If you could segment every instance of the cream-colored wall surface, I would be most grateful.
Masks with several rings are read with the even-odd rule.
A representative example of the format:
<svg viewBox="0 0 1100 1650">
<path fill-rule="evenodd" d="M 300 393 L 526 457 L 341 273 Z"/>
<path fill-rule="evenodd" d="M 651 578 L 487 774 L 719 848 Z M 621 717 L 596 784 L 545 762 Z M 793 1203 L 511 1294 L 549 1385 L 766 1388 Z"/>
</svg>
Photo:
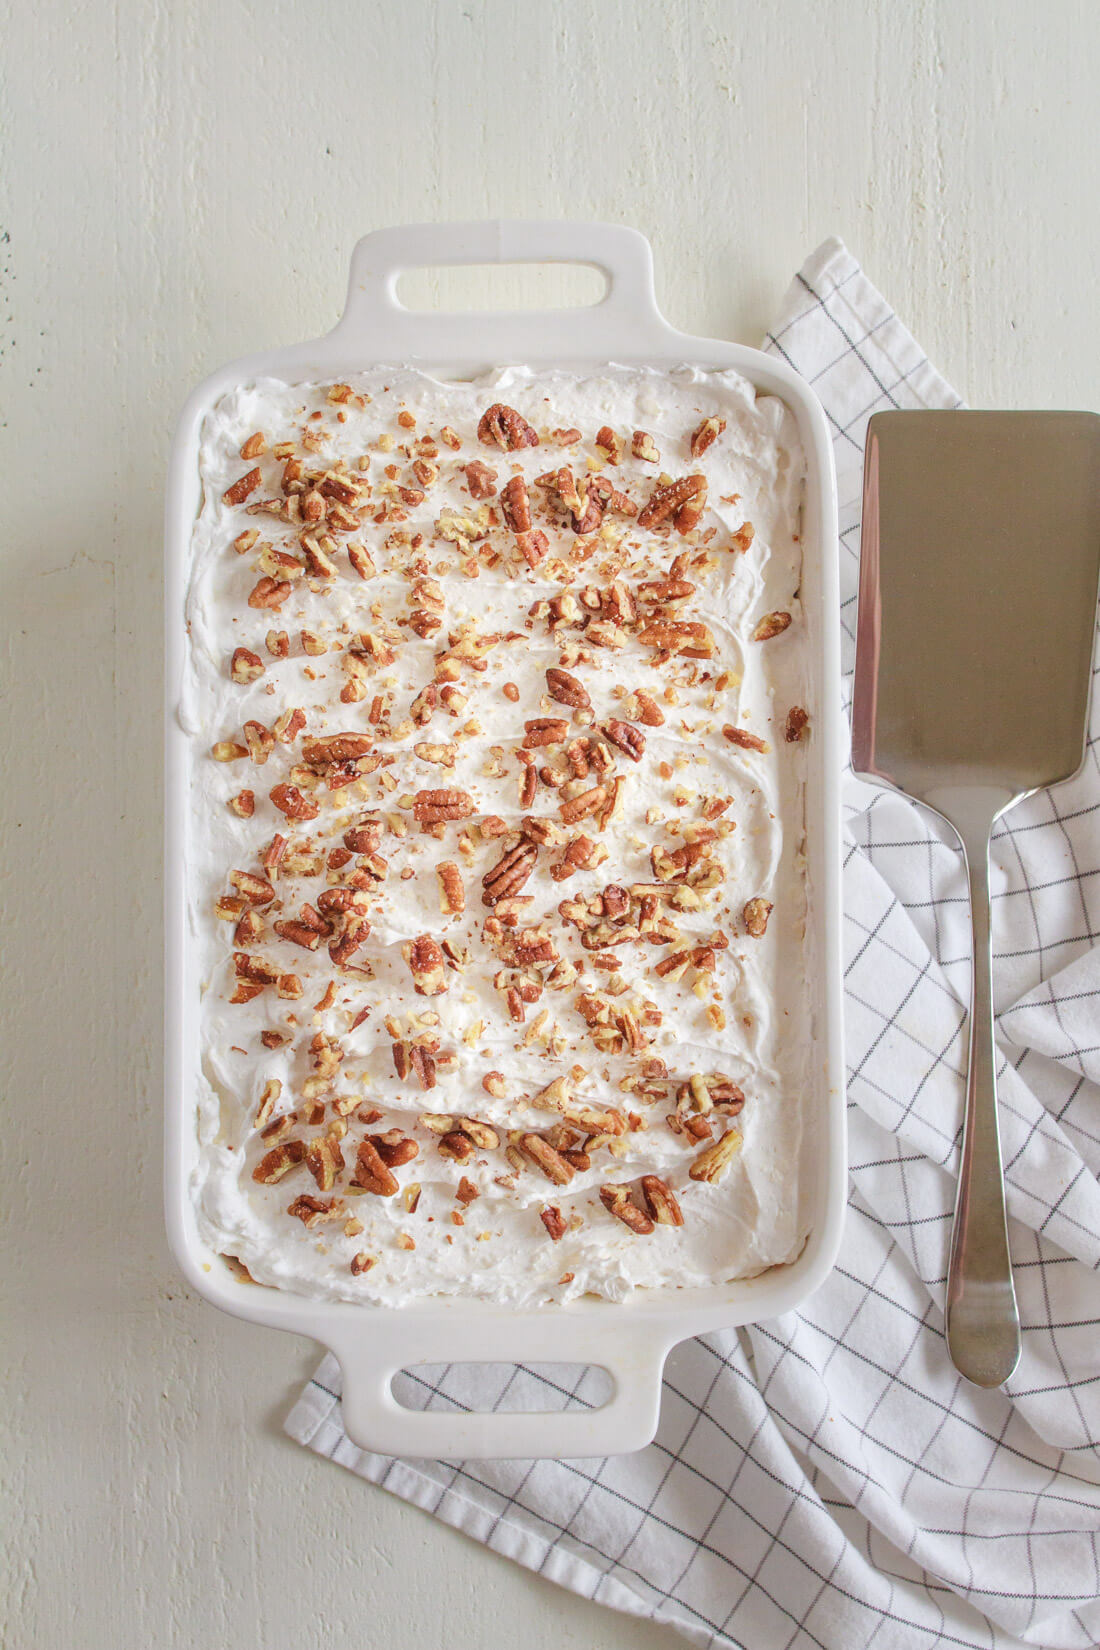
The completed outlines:
<svg viewBox="0 0 1100 1650">
<path fill-rule="evenodd" d="M 632 223 L 653 239 L 661 307 L 683 329 L 756 341 L 800 259 L 828 233 L 841 233 L 963 395 L 977 405 L 1096 406 L 1098 358 L 1095 71 L 1100 11 L 1090 0 L 601 0 L 463 0 L 73 1 L 15 0 L 0 53 L 0 372 L 3 905 L 2 1287 L 8 1394 L 3 1410 L 9 1575 L 0 1591 L 4 1646 L 112 1650 L 474 1645 L 480 1650 L 654 1650 L 674 1639 L 565 1595 L 285 1441 L 279 1425 L 316 1349 L 222 1317 L 188 1295 L 165 1249 L 160 1198 L 161 507 L 165 456 L 176 411 L 193 383 L 226 358 L 325 331 L 339 313 L 350 246 L 364 230 L 396 222 L 483 216 L 569 216 Z M 576 278 L 560 272 L 494 278 L 491 299 L 576 294 Z M 480 281 L 466 274 L 448 289 L 470 302 Z M 420 279 L 414 292 L 438 301 L 440 282 Z"/>
</svg>

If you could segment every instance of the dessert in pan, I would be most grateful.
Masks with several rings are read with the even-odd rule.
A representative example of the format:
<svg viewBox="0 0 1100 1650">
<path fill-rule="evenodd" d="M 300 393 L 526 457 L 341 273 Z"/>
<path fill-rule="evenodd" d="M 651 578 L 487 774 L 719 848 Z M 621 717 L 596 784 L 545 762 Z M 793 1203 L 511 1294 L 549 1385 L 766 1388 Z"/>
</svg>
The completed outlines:
<svg viewBox="0 0 1100 1650">
<path fill-rule="evenodd" d="M 473 383 L 443 383 L 416 369 L 375 370 L 341 384 L 254 383 L 226 395 L 206 417 L 200 452 L 203 505 L 193 533 L 183 718 L 193 744 L 186 877 L 202 980 L 200 1154 L 191 1185 L 202 1236 L 259 1281 L 312 1297 L 392 1304 L 458 1294 L 518 1305 L 723 1282 L 796 1258 L 810 1229 L 802 1161 L 812 1142 L 804 1108 L 814 1031 L 804 863 L 804 744 L 812 735 L 800 590 L 803 460 L 794 414 L 735 373 L 607 368 L 586 374 L 509 369 Z"/>
</svg>

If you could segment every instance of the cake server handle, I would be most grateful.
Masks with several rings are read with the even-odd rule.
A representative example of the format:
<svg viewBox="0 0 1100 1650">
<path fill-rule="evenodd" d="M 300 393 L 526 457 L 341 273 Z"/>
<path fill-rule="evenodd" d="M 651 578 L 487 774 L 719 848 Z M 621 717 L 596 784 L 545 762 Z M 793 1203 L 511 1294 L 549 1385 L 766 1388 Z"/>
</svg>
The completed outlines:
<svg viewBox="0 0 1100 1650">
<path fill-rule="evenodd" d="M 1020 1356 L 1020 1327 L 1009 1246 L 997 1112 L 989 862 L 990 821 L 988 817 L 958 822 L 968 869 L 973 939 L 973 963 L 965 1121 L 948 1274 L 946 1304 L 946 1338 L 952 1361 L 962 1374 L 981 1387 L 999 1386 L 1011 1376 Z"/>
</svg>

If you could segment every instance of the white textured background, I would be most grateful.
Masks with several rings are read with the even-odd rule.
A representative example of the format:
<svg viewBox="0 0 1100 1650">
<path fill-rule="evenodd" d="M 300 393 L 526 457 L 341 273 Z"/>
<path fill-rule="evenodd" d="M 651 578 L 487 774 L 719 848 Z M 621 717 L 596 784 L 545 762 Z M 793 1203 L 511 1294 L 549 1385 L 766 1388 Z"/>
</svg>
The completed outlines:
<svg viewBox="0 0 1100 1650">
<path fill-rule="evenodd" d="M 649 1650 L 675 1641 L 561 1594 L 284 1441 L 279 1423 L 315 1349 L 229 1320 L 188 1297 L 167 1256 L 160 1217 L 160 520 L 163 465 L 175 412 L 193 383 L 228 357 L 327 330 L 341 306 L 349 248 L 364 230 L 394 222 L 495 215 L 595 217 L 637 225 L 653 239 L 662 309 L 683 329 L 757 341 L 795 266 L 826 233 L 841 233 L 953 382 L 974 404 L 1095 407 L 1100 336 L 1095 291 L 1100 245 L 1095 183 L 1100 7 L 1068 0 L 600 0 L 599 4 L 520 0 L 271 0 L 261 5 L 18 0 L 0 31 L 0 461 L 3 475 L 2 1006 L 6 1110 L 1 1130 L 4 1318 L 11 1382 L 2 1415 L 10 1552 L 0 1603 L 2 1643 L 13 1650 L 140 1650 L 471 1645 L 480 1650 Z M 537 284 L 542 298 L 575 295 L 582 285 L 557 271 Z M 492 281 L 493 301 L 518 297 L 516 275 Z M 472 300 L 469 275 L 449 289 Z"/>
</svg>

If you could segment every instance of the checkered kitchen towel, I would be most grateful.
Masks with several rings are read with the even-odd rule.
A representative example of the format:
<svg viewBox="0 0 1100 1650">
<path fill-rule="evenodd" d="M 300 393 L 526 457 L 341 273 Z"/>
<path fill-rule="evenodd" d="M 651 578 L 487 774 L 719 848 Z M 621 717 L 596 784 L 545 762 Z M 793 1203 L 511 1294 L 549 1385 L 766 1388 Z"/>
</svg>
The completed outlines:
<svg viewBox="0 0 1100 1650">
<path fill-rule="evenodd" d="M 800 1312 L 681 1345 L 668 1361 L 658 1439 L 638 1455 L 602 1461 L 412 1463 L 361 1453 L 341 1431 L 338 1366 L 327 1357 L 286 1422 L 291 1436 L 586 1597 L 675 1625 L 691 1643 L 769 1650 L 916 1650 L 933 1645 L 1091 1647 L 1100 1642 L 1100 983 L 1100 693 L 1095 694 L 1087 768 L 1077 780 L 1022 804 L 999 829 L 993 851 L 1002 1134 L 1023 1337 L 1022 1361 L 1005 1391 L 980 1392 L 954 1373 L 943 1346 L 943 1300 L 963 1092 L 969 929 L 961 860 L 938 826 L 903 799 L 847 780 L 845 923 L 851 1161 L 849 1218 L 839 1266 Z M 861 458 L 866 420 L 875 409 L 956 406 L 959 401 L 843 246 L 828 241 L 798 274 L 767 344 L 815 385 L 833 429 L 840 486 L 845 683 L 850 684 L 858 562 Z M 585 1403 L 585 1372 L 555 1386 L 530 1370 L 436 1369 L 406 1380 L 402 1400 L 414 1406 L 549 1407 Z"/>
</svg>

